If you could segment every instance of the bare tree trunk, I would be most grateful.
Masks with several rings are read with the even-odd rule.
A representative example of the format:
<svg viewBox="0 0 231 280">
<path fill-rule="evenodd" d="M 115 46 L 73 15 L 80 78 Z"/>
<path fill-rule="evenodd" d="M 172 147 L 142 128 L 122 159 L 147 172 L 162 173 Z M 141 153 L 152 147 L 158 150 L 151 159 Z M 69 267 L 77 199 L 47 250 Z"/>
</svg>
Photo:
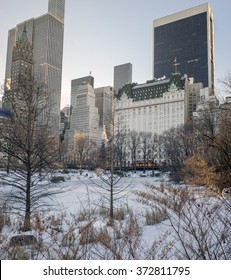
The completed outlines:
<svg viewBox="0 0 231 280">
<path fill-rule="evenodd" d="M 24 223 L 23 230 L 26 231 L 30 230 L 31 228 L 31 173 L 30 168 L 28 168 L 27 175 L 26 198 L 26 207 L 25 212 Z"/>
<path fill-rule="evenodd" d="M 7 155 L 7 165 L 6 170 L 8 175 L 10 172 L 10 157 L 9 159 L 10 155 Z"/>
<path fill-rule="evenodd" d="M 111 171 L 110 188 L 110 219 L 112 220 L 114 219 L 113 202 L 113 189 L 114 181 L 113 183 L 114 177 L 114 138 L 113 136 L 111 151 Z"/>
<path fill-rule="evenodd" d="M 113 206 L 114 208 L 113 203 L 113 174 L 111 179 L 110 194 L 110 219 L 113 220 L 114 218 L 114 211 Z"/>
<path fill-rule="evenodd" d="M 80 175 L 82 175 L 83 169 L 83 161 L 84 160 L 80 159 Z"/>
</svg>

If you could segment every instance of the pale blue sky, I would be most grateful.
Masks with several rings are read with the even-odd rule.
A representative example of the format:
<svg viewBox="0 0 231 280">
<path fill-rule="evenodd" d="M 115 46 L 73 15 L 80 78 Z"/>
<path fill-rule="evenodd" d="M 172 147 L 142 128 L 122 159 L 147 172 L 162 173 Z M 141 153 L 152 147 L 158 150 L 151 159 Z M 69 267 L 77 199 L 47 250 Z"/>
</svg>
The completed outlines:
<svg viewBox="0 0 231 280">
<path fill-rule="evenodd" d="M 71 80 L 87 75 L 91 72 L 95 79 L 95 87 L 105 86 L 109 85 L 113 86 L 113 74 L 114 66 L 129 62 L 133 64 L 133 81 L 140 83 L 152 78 L 152 21 L 157 18 L 205 3 L 209 2 L 212 8 L 214 14 L 215 28 L 215 69 L 216 79 L 222 79 L 226 75 L 231 72 L 231 38 L 230 34 L 231 18 L 230 14 L 231 8 L 231 0 L 213 0 L 209 1 L 197 0 L 66 0 L 64 40 L 63 72 L 62 91 L 62 107 L 70 103 L 69 99 L 70 94 Z M 1 2 L 0 47 L 0 83 L 3 84 L 5 73 L 6 54 L 8 30 L 14 27 L 18 24 L 30 18 L 39 16 L 47 12 L 48 0 L 5 0 Z"/>
</svg>

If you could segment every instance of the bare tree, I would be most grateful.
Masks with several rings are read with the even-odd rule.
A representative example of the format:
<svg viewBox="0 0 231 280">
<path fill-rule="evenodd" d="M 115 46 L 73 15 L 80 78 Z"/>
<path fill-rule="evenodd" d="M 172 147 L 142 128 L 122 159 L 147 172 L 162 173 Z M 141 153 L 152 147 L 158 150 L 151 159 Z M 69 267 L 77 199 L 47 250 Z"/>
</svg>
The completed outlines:
<svg viewBox="0 0 231 280">
<path fill-rule="evenodd" d="M 109 209 L 109 216 L 112 223 L 114 219 L 114 215 L 115 203 L 118 201 L 127 193 L 130 183 L 123 182 L 123 177 L 121 172 L 115 172 L 115 163 L 116 159 L 120 159 L 122 161 L 125 151 L 125 135 L 120 133 L 114 136 L 114 124 L 112 121 L 111 126 L 111 135 L 110 139 L 108 143 L 108 150 L 110 166 L 110 171 L 106 174 L 101 171 L 96 171 L 97 175 L 100 180 L 99 182 L 95 181 L 91 183 L 97 186 L 98 191 L 101 196 L 103 201 L 106 201 L 108 205 L 107 209 Z M 120 166 L 121 168 L 122 162 Z"/>
<path fill-rule="evenodd" d="M 188 170 L 189 175 L 200 178 L 200 176 L 203 183 L 203 177 L 206 178 L 205 176 L 201 176 L 200 174 L 211 174 L 208 176 L 211 180 L 207 180 L 207 185 L 218 187 L 221 189 L 230 186 L 231 162 L 231 147 L 230 143 L 231 131 L 230 127 L 231 111 L 229 107 L 219 107 L 209 106 L 206 110 L 199 112 L 196 120 L 194 124 L 195 138 L 195 143 L 193 151 L 193 156 L 185 162 L 185 167 L 184 174 Z M 199 161 L 204 167 L 197 168 Z"/>
<path fill-rule="evenodd" d="M 154 168 L 156 159 L 158 155 L 158 150 L 162 145 L 161 137 L 158 134 L 154 133 L 151 135 L 150 144 L 150 149 L 148 151 L 149 156 L 153 164 L 152 173 L 154 176 Z"/>
<path fill-rule="evenodd" d="M 173 128 L 169 130 L 164 132 L 163 137 L 163 147 L 166 158 L 168 163 L 167 162 L 168 167 L 175 179 L 179 179 L 179 171 L 183 165 L 184 155 L 184 153 L 182 149 L 182 140 L 179 134 L 179 129 L 177 128 Z"/>
<path fill-rule="evenodd" d="M 220 86 L 219 91 L 219 99 L 223 101 L 225 101 L 225 96 L 230 96 L 231 92 L 231 73 L 228 73 L 224 78 L 219 81 Z M 217 93 L 216 94 L 217 96 Z"/>
<path fill-rule="evenodd" d="M 151 133 L 149 132 L 141 132 L 140 135 L 140 148 L 142 152 L 143 159 L 143 163 L 144 169 L 143 171 L 145 174 L 146 170 L 146 165 L 149 153 L 151 149 Z"/>
<path fill-rule="evenodd" d="M 92 152 L 95 145 L 92 141 L 90 141 L 86 134 L 81 132 L 76 132 L 73 137 L 71 147 L 71 153 L 73 153 L 76 155 L 78 163 L 80 167 L 80 175 L 82 175 L 83 168 L 87 159 L 90 154 L 90 152 Z"/>
<path fill-rule="evenodd" d="M 197 147 L 194 128 L 193 123 L 189 122 L 182 125 L 164 132 L 162 136 L 164 153 L 167 161 L 167 166 L 169 169 L 174 180 L 180 180 L 181 176 L 180 172 L 182 168 L 187 157 L 192 156 L 194 152 Z"/>
<path fill-rule="evenodd" d="M 124 165 L 124 163 L 126 160 L 126 134 L 124 133 L 118 132 L 114 137 L 114 160 L 117 164 L 118 167 L 119 165 L 120 171 L 121 171 Z"/>
<path fill-rule="evenodd" d="M 9 199 L 17 212 L 24 211 L 24 221 L 23 230 L 30 230 L 31 213 L 35 210 L 43 205 L 42 199 L 48 198 L 51 194 L 45 187 L 43 188 L 39 183 L 55 165 L 58 161 L 59 141 L 58 135 L 52 135 L 52 130 L 48 105 L 47 100 L 47 92 L 43 80 L 33 77 L 29 82 L 21 76 L 19 87 L 17 90 L 5 93 L 4 100 L 11 112 L 11 116 L 4 119 L 0 128 L 1 150 L 6 156 L 8 161 L 8 165 L 15 171 L 10 176 L 5 176 L 2 181 L 2 184 L 10 185 L 12 188 L 5 199 Z M 43 171 L 43 177 L 37 176 L 40 171 Z"/>
<path fill-rule="evenodd" d="M 102 141 L 101 146 L 99 147 L 97 156 L 98 160 L 97 167 L 103 168 L 103 169 L 109 166 L 108 159 L 109 158 L 108 151 L 108 147 L 106 141 Z"/>
<path fill-rule="evenodd" d="M 135 131 L 131 131 L 128 135 L 128 146 L 131 152 L 131 155 L 132 161 L 134 165 L 134 170 L 136 173 L 136 169 L 137 155 L 138 148 L 140 145 L 140 133 L 139 133 Z"/>
<path fill-rule="evenodd" d="M 116 174 L 113 172 L 108 173 L 110 174 L 104 174 L 100 172 L 96 173 L 100 179 L 100 181 L 99 182 L 95 181 L 92 183 L 97 186 L 99 192 L 104 202 L 105 200 L 109 206 L 110 207 L 106 207 L 109 209 L 109 215 L 112 222 L 114 218 L 114 216 L 115 203 L 119 201 L 126 195 L 129 190 L 130 182 L 124 182 L 123 178 L 120 174 Z"/>
<path fill-rule="evenodd" d="M 182 151 L 185 158 L 191 155 L 192 154 L 196 144 L 195 142 L 194 127 L 192 122 L 188 122 L 179 127 L 178 132 L 179 130 L 179 136 L 181 140 Z"/>
<path fill-rule="evenodd" d="M 202 143 L 206 146 L 211 145 L 211 144 L 214 140 L 215 139 L 219 124 L 220 120 L 219 121 L 220 115 L 220 111 L 216 105 L 212 103 L 209 103 L 204 110 L 199 111 L 197 112 L 197 116 L 194 121 L 194 128 L 197 138 L 198 141 Z"/>
</svg>

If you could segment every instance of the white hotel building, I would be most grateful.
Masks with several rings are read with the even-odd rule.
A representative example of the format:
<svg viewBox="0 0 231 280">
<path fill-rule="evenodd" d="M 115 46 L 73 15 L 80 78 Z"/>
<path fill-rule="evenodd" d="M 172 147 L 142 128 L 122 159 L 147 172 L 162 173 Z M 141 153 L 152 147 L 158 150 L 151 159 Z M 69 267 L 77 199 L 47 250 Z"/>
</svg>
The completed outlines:
<svg viewBox="0 0 231 280">
<path fill-rule="evenodd" d="M 120 132 L 127 133 L 131 131 L 156 133 L 160 135 L 165 131 L 173 127 L 176 127 L 184 123 L 191 118 L 193 109 L 196 109 L 196 105 L 198 101 L 200 90 L 203 87 L 201 83 L 194 84 L 192 80 L 187 78 L 187 76 L 182 77 L 178 74 L 173 74 L 170 79 L 161 79 L 149 81 L 144 84 L 126 84 L 120 91 L 118 97 L 115 103 L 115 133 Z"/>
<path fill-rule="evenodd" d="M 149 81 L 144 84 L 127 84 L 120 90 L 115 105 L 115 122 L 114 131 L 116 135 L 118 132 L 127 134 L 131 131 L 142 132 L 150 132 L 160 135 L 165 131 L 183 124 L 187 121 L 191 119 L 193 111 L 195 110 L 200 97 L 200 90 L 203 86 L 202 83 L 193 83 L 193 79 L 189 79 L 186 75 L 182 77 L 177 73 L 167 79 L 165 78 Z"/>
</svg>

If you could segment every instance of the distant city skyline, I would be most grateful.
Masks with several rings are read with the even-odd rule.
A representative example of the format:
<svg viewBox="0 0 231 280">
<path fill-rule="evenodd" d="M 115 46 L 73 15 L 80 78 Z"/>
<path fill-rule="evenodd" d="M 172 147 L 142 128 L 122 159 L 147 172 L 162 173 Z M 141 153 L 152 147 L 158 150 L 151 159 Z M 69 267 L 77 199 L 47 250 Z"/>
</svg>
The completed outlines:
<svg viewBox="0 0 231 280">
<path fill-rule="evenodd" d="M 67 0 L 65 14 L 64 45 L 62 89 L 62 107 L 70 103 L 71 80 L 91 74 L 95 79 L 95 87 L 113 86 L 113 72 L 114 66 L 130 62 L 133 66 L 133 82 L 143 83 L 152 78 L 152 24 L 153 20 L 205 3 L 206 1 L 198 0 L 188 1 L 178 0 L 174 1 L 170 0 L 163 1 L 143 0 L 138 1 L 126 0 L 111 1 L 101 0 L 97 1 L 91 0 Z M 15 0 L 8 0 L 1 3 L 2 19 L 0 33 L 1 38 L 0 47 L 0 83 L 3 84 L 5 75 L 6 54 L 8 30 L 26 19 L 35 18 L 47 12 L 47 0 L 32 1 L 26 0 L 17 1 Z M 231 22 L 231 17 L 229 16 L 231 5 L 231 1 L 219 1 L 211 0 L 209 2 L 214 13 L 215 31 L 215 80 L 224 78 L 225 75 L 231 72 L 230 57 L 231 38 L 228 37 L 226 31 Z"/>
</svg>

